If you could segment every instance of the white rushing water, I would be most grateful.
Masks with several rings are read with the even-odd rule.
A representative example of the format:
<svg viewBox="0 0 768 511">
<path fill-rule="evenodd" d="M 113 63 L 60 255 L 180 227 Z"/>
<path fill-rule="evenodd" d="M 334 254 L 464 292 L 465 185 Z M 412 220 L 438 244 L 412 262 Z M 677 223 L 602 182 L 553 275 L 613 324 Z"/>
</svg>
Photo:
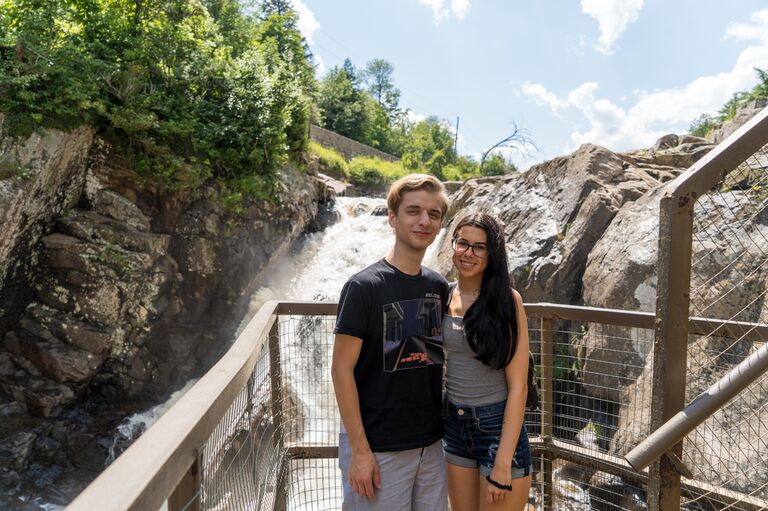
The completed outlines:
<svg viewBox="0 0 768 511">
<path fill-rule="evenodd" d="M 249 315 L 255 314 L 264 303 L 272 299 L 291 300 L 337 301 L 346 279 L 387 254 L 394 243 L 394 236 L 385 216 L 375 216 L 371 214 L 376 208 L 386 207 L 385 199 L 357 198 L 338 198 L 335 209 L 340 220 L 323 231 L 305 236 L 294 254 L 275 265 L 271 279 L 253 294 Z M 293 318 L 281 326 L 281 333 L 286 340 L 281 347 L 281 356 L 288 370 L 290 388 L 283 391 L 293 393 L 300 402 L 304 419 L 293 432 L 304 445 L 336 445 L 339 421 L 330 376 L 332 334 L 329 323 L 313 318 Z M 338 483 L 339 473 L 337 469 L 328 473 L 328 461 L 304 462 L 306 474 L 300 473 L 293 479 L 299 487 L 290 491 L 303 502 L 289 502 L 289 508 L 295 510 L 305 509 L 310 502 L 312 509 L 338 509 L 341 505 L 337 494 L 328 490 Z M 438 243 L 433 243 L 424 259 L 428 265 Z"/>
</svg>

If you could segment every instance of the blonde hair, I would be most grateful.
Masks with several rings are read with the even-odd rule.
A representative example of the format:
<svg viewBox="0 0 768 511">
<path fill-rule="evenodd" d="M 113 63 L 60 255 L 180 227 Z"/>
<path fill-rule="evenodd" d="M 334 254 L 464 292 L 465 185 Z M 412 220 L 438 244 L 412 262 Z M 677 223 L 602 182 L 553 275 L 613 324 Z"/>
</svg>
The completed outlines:
<svg viewBox="0 0 768 511">
<path fill-rule="evenodd" d="M 448 207 L 448 200 L 443 183 L 433 175 L 423 174 L 410 174 L 395 181 L 390 187 L 387 196 L 387 205 L 388 209 L 396 214 L 401 203 L 404 194 L 411 191 L 425 190 L 430 193 L 434 193 L 438 194 L 441 205 L 442 216 L 445 217 Z"/>
</svg>

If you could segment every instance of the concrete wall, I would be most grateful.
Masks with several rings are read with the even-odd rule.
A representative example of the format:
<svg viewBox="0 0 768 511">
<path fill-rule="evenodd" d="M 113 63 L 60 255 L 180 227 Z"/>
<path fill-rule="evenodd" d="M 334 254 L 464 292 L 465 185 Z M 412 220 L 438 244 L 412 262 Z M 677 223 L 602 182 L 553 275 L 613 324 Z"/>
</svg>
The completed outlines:
<svg viewBox="0 0 768 511">
<path fill-rule="evenodd" d="M 356 156 L 360 156 L 375 157 L 385 161 L 399 161 L 399 158 L 369 146 L 315 125 L 310 125 L 310 138 L 320 144 L 334 149 L 340 153 L 348 160 Z"/>
</svg>

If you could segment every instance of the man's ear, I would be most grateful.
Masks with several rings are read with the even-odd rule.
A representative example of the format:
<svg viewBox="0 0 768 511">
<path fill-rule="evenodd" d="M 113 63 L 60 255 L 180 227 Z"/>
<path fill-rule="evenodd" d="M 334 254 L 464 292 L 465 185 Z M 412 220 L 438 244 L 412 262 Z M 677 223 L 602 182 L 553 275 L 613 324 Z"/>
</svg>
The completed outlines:
<svg viewBox="0 0 768 511">
<path fill-rule="evenodd" d="M 395 228 L 394 222 L 396 218 L 396 214 L 393 210 L 389 209 L 388 210 L 388 223 L 391 228 Z"/>
</svg>

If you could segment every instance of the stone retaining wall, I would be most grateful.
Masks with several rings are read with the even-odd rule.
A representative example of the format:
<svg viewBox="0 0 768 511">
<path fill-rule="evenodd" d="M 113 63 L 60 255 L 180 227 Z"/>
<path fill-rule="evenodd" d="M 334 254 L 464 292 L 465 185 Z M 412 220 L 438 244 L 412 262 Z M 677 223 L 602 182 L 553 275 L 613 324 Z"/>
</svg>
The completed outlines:
<svg viewBox="0 0 768 511">
<path fill-rule="evenodd" d="M 331 131 L 315 125 L 310 125 L 310 138 L 315 141 L 324 146 L 332 148 L 341 153 L 348 161 L 356 156 L 361 156 L 374 157 L 386 161 L 399 161 L 399 158 Z"/>
</svg>

